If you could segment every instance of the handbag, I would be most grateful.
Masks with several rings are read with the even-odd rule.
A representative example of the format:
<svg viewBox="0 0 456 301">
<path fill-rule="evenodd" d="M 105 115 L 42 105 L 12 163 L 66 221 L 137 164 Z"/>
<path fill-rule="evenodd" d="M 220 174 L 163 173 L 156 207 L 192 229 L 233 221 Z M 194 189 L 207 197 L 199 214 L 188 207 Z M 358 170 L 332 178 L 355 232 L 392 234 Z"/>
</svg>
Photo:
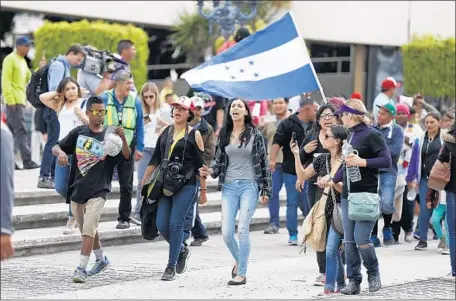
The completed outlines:
<svg viewBox="0 0 456 301">
<path fill-rule="evenodd" d="M 381 213 L 380 208 L 380 197 L 377 190 L 377 193 L 361 192 L 350 192 L 350 178 L 348 172 L 348 168 L 345 162 L 348 194 L 347 202 L 348 200 L 348 216 L 350 220 L 355 221 L 377 221 L 379 218 Z"/>
<path fill-rule="evenodd" d="M 335 231 L 339 233 L 341 235 L 343 235 L 344 231 L 343 232 L 342 214 L 340 204 L 337 203 L 336 198 L 336 197 L 333 186 L 330 189 L 334 206 L 333 207 L 331 225 Z M 331 173 L 329 168 L 330 164 L 328 160 L 328 158 L 326 158 L 326 166 L 328 174 L 332 176 L 336 173 L 338 169 L 340 165 L 340 163 L 335 169 L 333 173 Z"/>
<path fill-rule="evenodd" d="M 428 181 L 428 187 L 435 190 L 439 191 L 444 190 L 445 186 L 449 183 L 451 176 L 451 169 L 452 155 L 450 151 L 449 158 L 449 162 L 441 162 L 440 160 L 436 160 L 436 161 L 431 170 L 430 173 Z"/>
</svg>

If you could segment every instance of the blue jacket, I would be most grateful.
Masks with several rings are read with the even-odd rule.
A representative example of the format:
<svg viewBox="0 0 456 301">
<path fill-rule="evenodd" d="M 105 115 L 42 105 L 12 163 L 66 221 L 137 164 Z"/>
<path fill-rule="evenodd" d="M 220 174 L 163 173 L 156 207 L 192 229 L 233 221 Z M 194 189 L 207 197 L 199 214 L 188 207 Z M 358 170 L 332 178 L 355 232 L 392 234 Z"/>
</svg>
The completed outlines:
<svg viewBox="0 0 456 301">
<path fill-rule="evenodd" d="M 136 125 L 135 134 L 134 138 L 136 142 L 136 150 L 143 152 L 144 146 L 144 124 L 143 117 L 144 119 L 141 103 L 138 97 L 136 97 L 135 106 L 137 115 L 136 120 Z M 123 111 L 123 107 L 116 98 L 114 93 L 113 97 L 113 101 L 116 107 L 117 112 Z M 101 96 L 105 106 L 107 106 L 108 98 L 108 92 L 104 92 Z"/>
<path fill-rule="evenodd" d="M 390 126 L 392 127 L 387 127 L 382 129 L 378 126 L 375 126 L 375 129 L 381 133 L 384 138 L 389 149 L 392 161 L 392 165 L 388 168 L 383 168 L 379 169 L 379 172 L 385 172 L 397 175 L 398 170 L 397 167 L 397 163 L 399 159 L 404 141 L 404 132 L 401 126 L 395 123 Z"/>
<path fill-rule="evenodd" d="M 63 78 L 71 76 L 71 67 L 65 56 L 61 55 L 59 55 L 56 59 L 50 66 L 48 72 L 48 85 L 49 91 L 56 91 L 59 84 Z"/>
</svg>

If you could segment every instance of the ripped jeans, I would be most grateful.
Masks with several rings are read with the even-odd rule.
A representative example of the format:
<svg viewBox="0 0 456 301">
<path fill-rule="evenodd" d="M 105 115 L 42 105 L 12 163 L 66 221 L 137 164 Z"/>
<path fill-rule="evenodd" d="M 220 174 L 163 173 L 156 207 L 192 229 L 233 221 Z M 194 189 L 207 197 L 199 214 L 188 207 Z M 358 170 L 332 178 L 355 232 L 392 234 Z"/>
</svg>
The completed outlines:
<svg viewBox="0 0 456 301">
<path fill-rule="evenodd" d="M 238 270 L 237 275 L 244 277 L 246 276 L 248 260 L 250 252 L 250 247 L 249 230 L 250 224 L 259 200 L 259 192 L 256 180 L 236 180 L 223 185 L 222 194 L 222 233 L 224 241 L 238 266 Z M 238 234 L 239 242 L 235 239 L 235 221 L 239 210 Z"/>
<path fill-rule="evenodd" d="M 347 268 L 347 278 L 360 283 L 362 282 L 361 268 L 361 261 L 367 270 L 368 279 L 379 275 L 379 266 L 375 249 L 371 243 L 370 236 L 376 221 L 354 221 L 349 219 L 348 214 L 348 201 L 343 198 L 341 204 L 344 233 L 345 256 Z"/>
</svg>

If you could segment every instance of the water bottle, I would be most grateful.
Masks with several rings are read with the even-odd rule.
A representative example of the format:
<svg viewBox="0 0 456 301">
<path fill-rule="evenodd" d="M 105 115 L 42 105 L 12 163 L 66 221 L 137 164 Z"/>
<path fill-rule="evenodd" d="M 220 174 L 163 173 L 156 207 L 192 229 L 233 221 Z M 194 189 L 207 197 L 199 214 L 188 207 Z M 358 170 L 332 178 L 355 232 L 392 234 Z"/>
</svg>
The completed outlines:
<svg viewBox="0 0 456 301">
<path fill-rule="evenodd" d="M 418 189 L 416 188 L 413 188 L 409 189 L 407 194 L 407 198 L 409 201 L 413 201 L 415 200 L 418 193 Z"/>
<path fill-rule="evenodd" d="M 347 166 L 347 171 L 348 179 L 352 182 L 357 182 L 362 180 L 360 171 L 359 166 L 349 166 L 348 168 Z M 345 160 L 348 155 L 353 154 L 358 154 L 356 150 L 348 143 L 344 141 L 342 148 L 342 158 Z"/>
</svg>

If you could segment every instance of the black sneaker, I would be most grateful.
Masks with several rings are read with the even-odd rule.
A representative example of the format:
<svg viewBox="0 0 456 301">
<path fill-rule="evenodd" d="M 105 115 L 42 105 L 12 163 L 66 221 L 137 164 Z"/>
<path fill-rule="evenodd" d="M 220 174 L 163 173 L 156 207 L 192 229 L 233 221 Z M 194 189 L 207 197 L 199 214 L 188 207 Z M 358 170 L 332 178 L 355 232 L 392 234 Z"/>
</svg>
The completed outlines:
<svg viewBox="0 0 456 301">
<path fill-rule="evenodd" d="M 201 246 L 202 244 L 203 243 L 209 240 L 209 238 L 207 237 L 204 237 L 200 238 L 195 238 L 190 244 L 190 246 Z"/>
<path fill-rule="evenodd" d="M 377 292 L 382 287 L 381 282 L 380 276 L 376 276 L 372 277 L 368 277 L 371 279 L 368 279 L 369 285 L 369 292 Z"/>
<path fill-rule="evenodd" d="M 348 285 L 341 290 L 340 293 L 346 295 L 356 295 L 360 294 L 361 290 L 360 285 L 357 281 L 350 279 Z"/>
<path fill-rule="evenodd" d="M 176 268 L 176 272 L 177 274 L 181 274 L 185 272 L 187 267 L 187 262 L 190 256 L 190 250 L 188 247 L 184 247 L 183 251 L 180 254 L 177 263 Z"/>
<path fill-rule="evenodd" d="M 24 163 L 23 165 L 23 169 L 27 170 L 31 169 L 35 169 L 40 168 L 40 165 L 32 161 L 28 163 Z"/>
<path fill-rule="evenodd" d="M 415 248 L 415 250 L 422 251 L 427 250 L 427 242 L 425 241 L 421 241 L 421 239 Z"/>
<path fill-rule="evenodd" d="M 164 274 L 162 276 L 161 280 L 164 281 L 173 281 L 175 279 L 175 275 L 176 273 L 175 269 L 171 268 L 166 268 Z"/>
<path fill-rule="evenodd" d="M 54 182 L 51 180 L 46 178 L 40 177 L 37 186 L 38 188 L 47 189 L 54 189 Z"/>
<path fill-rule="evenodd" d="M 126 229 L 130 228 L 130 223 L 127 221 L 119 221 L 116 227 L 116 229 Z"/>
</svg>

